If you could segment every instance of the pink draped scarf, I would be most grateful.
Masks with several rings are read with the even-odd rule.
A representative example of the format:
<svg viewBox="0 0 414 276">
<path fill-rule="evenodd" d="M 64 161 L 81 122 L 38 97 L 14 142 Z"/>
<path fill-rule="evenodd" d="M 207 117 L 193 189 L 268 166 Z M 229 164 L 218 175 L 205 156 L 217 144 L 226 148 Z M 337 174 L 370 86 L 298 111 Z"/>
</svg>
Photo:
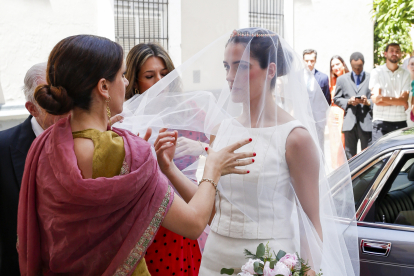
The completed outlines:
<svg viewBox="0 0 414 276">
<path fill-rule="evenodd" d="M 116 129 L 112 130 L 123 137 L 126 156 L 125 160 L 129 160 L 130 173 L 110 178 L 83 179 L 77 164 L 69 119 L 62 119 L 34 141 L 27 156 L 20 194 L 18 213 L 18 247 L 20 268 L 22 275 L 131 275 L 148 247 L 151 243 L 169 208 L 172 203 L 174 194 L 166 178 L 160 171 L 148 143 L 128 131 Z"/>
</svg>

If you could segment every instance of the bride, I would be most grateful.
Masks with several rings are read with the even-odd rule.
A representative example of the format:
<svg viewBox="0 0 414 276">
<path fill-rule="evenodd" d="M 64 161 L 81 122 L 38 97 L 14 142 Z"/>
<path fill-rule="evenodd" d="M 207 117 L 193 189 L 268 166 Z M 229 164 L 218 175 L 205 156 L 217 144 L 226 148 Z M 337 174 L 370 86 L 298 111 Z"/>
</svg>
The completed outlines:
<svg viewBox="0 0 414 276">
<path fill-rule="evenodd" d="M 347 166 L 340 167 L 336 173 L 328 178 L 323 154 L 318 142 L 313 113 L 326 113 L 327 105 L 317 110 L 311 109 L 304 78 L 306 67 L 285 41 L 276 34 L 266 29 L 249 28 L 236 31 L 215 41 L 156 84 L 143 95 L 134 97 L 125 104 L 124 121 L 120 126 L 138 132 L 148 127 L 198 131 L 210 136 L 211 148 L 219 150 L 247 135 L 252 138 L 252 142 L 239 150 L 255 152 L 253 159 L 233 160 L 238 169 L 248 169 L 250 173 L 243 175 L 232 174 L 221 177 L 210 222 L 211 230 L 204 250 L 199 276 L 220 275 L 221 268 L 239 268 L 245 263 L 244 248 L 254 252 L 260 243 L 267 243 L 276 252 L 282 250 L 291 253 L 297 253 L 313 267 L 307 275 L 313 275 L 321 270 L 326 275 L 359 275 L 359 265 L 356 226 L 352 187 Z M 182 182 L 174 186 L 186 202 L 190 201 L 198 187 Z M 316 91 L 313 101 L 324 102 L 323 93 Z M 163 171 L 167 176 L 177 170 L 172 162 L 170 167 Z M 195 163 L 182 172 L 196 171 L 199 164 Z M 224 50 L 224 57 L 221 62 L 217 55 Z M 253 165 L 243 168 L 253 161 Z"/>
</svg>

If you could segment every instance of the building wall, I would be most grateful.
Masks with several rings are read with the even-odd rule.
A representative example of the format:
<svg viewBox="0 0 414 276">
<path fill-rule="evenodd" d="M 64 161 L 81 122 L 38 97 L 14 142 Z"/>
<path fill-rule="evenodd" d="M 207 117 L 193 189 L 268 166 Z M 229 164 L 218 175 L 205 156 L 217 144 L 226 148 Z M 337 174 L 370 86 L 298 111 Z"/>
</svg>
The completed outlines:
<svg viewBox="0 0 414 276">
<path fill-rule="evenodd" d="M 34 64 L 47 61 L 48 55 L 57 42 L 66 37 L 79 34 L 94 34 L 114 39 L 114 29 L 113 0 L 90 0 L 86 1 L 78 0 L 39 0 L 35 1 L 19 0 L 0 0 L 1 13 L 0 20 L 0 94 L 0 101 L 4 99 L 5 104 L 0 109 L 0 130 L 9 124 L 1 123 L 6 120 L 15 122 L 28 116 L 24 108 L 25 99 L 21 89 L 26 71 Z"/>
<path fill-rule="evenodd" d="M 373 23 L 371 19 L 372 0 L 284 0 L 287 1 L 293 1 L 293 39 L 293 47 L 297 53 L 301 54 L 304 49 L 311 48 L 317 50 L 318 54 L 316 68 L 326 74 L 329 74 L 329 66 L 330 58 L 334 55 L 340 55 L 345 61 L 350 70 L 349 58 L 352 53 L 357 51 L 362 53 L 365 58 L 365 65 L 364 69 L 369 72 L 373 67 Z"/>
</svg>

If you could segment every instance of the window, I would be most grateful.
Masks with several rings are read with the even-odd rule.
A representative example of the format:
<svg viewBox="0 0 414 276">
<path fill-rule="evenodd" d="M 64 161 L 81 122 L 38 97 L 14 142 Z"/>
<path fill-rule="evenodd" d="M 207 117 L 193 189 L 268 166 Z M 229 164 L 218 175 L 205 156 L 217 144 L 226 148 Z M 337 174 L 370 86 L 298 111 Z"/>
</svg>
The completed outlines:
<svg viewBox="0 0 414 276">
<path fill-rule="evenodd" d="M 375 205 L 375 222 L 414 226 L 414 154 L 406 154 L 401 159 L 388 180 L 377 199 Z"/>
<path fill-rule="evenodd" d="M 385 163 L 388 159 L 389 158 L 387 158 L 378 162 L 365 171 L 361 174 L 355 178 L 353 179 L 352 183 L 354 195 L 355 204 L 356 208 L 359 204 L 358 204 L 362 199 L 371 186 L 376 177 Z"/>
<path fill-rule="evenodd" d="M 116 41 L 124 48 L 125 57 L 132 47 L 142 42 L 157 42 L 166 49 L 168 49 L 168 0 L 114 0 L 115 26 L 115 35 Z"/>
<path fill-rule="evenodd" d="M 278 34 L 282 37 L 284 36 L 283 32 L 284 28 L 283 0 L 249 0 L 249 23 L 250 27 L 258 27 L 268 29 Z"/>
</svg>

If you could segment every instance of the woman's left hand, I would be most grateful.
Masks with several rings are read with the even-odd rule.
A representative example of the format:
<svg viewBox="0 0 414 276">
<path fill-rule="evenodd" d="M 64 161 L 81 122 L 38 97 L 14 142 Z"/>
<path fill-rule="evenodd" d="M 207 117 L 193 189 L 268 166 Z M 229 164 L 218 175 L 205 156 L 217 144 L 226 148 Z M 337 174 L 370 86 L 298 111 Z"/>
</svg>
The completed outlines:
<svg viewBox="0 0 414 276">
<path fill-rule="evenodd" d="M 154 147 L 156 152 L 158 163 L 162 172 L 166 175 L 174 166 L 173 160 L 175 153 L 176 145 L 178 133 L 177 131 L 169 132 L 165 131 L 168 129 L 164 128 L 159 131 L 159 134 L 154 144 Z"/>
<path fill-rule="evenodd" d="M 186 155 L 194 156 L 198 156 L 204 152 L 206 147 L 208 147 L 208 144 L 203 143 L 183 137 L 179 137 L 177 141 L 176 154 L 174 158 L 179 158 Z"/>
</svg>

